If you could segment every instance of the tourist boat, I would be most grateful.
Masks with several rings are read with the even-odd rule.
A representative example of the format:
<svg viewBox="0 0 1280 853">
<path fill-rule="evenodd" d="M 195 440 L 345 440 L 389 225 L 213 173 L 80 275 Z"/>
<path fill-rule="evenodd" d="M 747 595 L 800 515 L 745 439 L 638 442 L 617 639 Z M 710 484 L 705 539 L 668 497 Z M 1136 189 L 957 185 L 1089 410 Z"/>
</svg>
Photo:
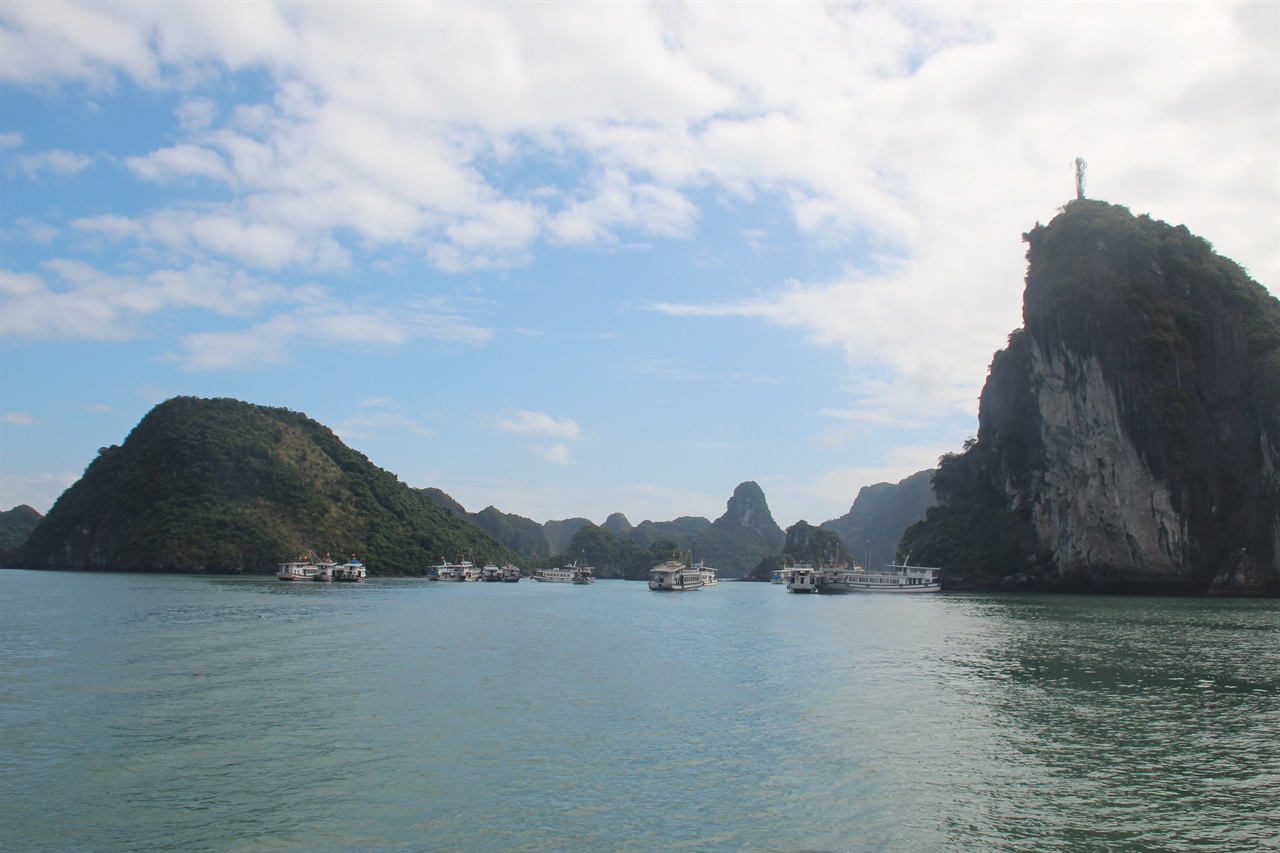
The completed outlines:
<svg viewBox="0 0 1280 853">
<path fill-rule="evenodd" d="M 502 567 L 502 581 L 508 583 L 514 583 L 520 581 L 523 575 L 520 567 L 508 564 Z"/>
<path fill-rule="evenodd" d="M 480 580 L 484 582 L 501 582 L 504 580 L 503 569 L 495 564 L 487 564 L 482 568 Z"/>
<path fill-rule="evenodd" d="M 364 564 L 353 556 L 348 562 L 332 567 L 332 580 L 338 582 L 356 583 L 365 581 L 367 575 L 367 570 Z"/>
<path fill-rule="evenodd" d="M 319 582 L 331 582 L 333 579 L 333 571 L 338 564 L 330 559 L 326 558 L 325 560 L 315 562 L 316 573 L 311 579 Z"/>
<path fill-rule="evenodd" d="M 691 567 L 700 572 L 704 586 L 709 586 L 718 584 L 717 570 L 713 568 L 705 566 L 705 560 L 700 560 Z"/>
<path fill-rule="evenodd" d="M 680 561 L 670 560 L 654 567 L 650 572 L 648 585 L 651 590 L 662 591 L 687 591 L 697 589 L 704 585 L 703 573 L 701 569 L 689 566 Z"/>
<path fill-rule="evenodd" d="M 589 584 L 594 582 L 594 569 L 588 566 L 580 566 L 575 562 L 569 566 L 561 568 L 541 569 L 535 571 L 534 580 L 541 582 L 554 582 L 580 584 Z"/>
<path fill-rule="evenodd" d="M 850 590 L 861 592 L 905 593 L 937 592 L 941 590 L 938 567 L 910 566 L 905 559 L 903 564 L 888 564 L 884 570 L 866 570 L 856 567 L 848 573 Z"/>
<path fill-rule="evenodd" d="M 435 565 L 430 568 L 427 579 L 432 581 L 455 582 L 460 582 L 465 580 L 463 570 L 465 564 L 453 564 L 444 559 L 441 564 Z"/>
<path fill-rule="evenodd" d="M 824 594 L 842 594 L 852 590 L 850 577 L 854 567 L 847 565 L 837 565 L 833 563 L 823 564 L 817 572 L 819 576 L 817 580 L 817 592 Z"/>
<path fill-rule="evenodd" d="M 770 582 L 774 584 L 786 584 L 790 582 L 793 570 L 790 567 L 774 569 L 771 573 Z"/>
<path fill-rule="evenodd" d="M 279 580 L 290 581 L 313 581 L 319 569 L 308 561 L 300 559 L 279 564 L 276 576 Z"/>
<path fill-rule="evenodd" d="M 820 571 L 807 564 L 797 564 L 791 571 L 791 577 L 787 584 L 787 588 L 790 592 L 799 593 L 811 593 L 817 591 L 821 582 L 822 576 Z"/>
</svg>

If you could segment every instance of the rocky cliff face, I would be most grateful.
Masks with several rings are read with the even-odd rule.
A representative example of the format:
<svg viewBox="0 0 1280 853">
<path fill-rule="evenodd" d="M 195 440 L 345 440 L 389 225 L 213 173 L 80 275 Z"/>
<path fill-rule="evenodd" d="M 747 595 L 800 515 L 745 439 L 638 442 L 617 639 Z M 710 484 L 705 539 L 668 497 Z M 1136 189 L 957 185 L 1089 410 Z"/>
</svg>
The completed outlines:
<svg viewBox="0 0 1280 853">
<path fill-rule="evenodd" d="M 737 487 L 727 504 L 725 513 L 712 524 L 721 527 L 728 525 L 740 526 L 758 535 L 774 551 L 780 549 L 785 540 L 785 535 L 774 519 L 768 506 L 763 490 L 753 481 L 745 481 Z"/>
<path fill-rule="evenodd" d="M 1051 222 L 1024 235 L 1029 245 L 1023 327 L 995 358 L 981 401 L 978 440 L 962 454 L 944 457 L 934 481 L 942 505 L 908 533 L 907 542 L 920 558 L 942 563 L 954 586 L 1147 592 L 1275 595 L 1280 587 L 1280 302 L 1184 227 L 1173 227 L 1098 201 L 1076 201 Z"/>
<path fill-rule="evenodd" d="M 861 488 L 848 513 L 838 518 L 823 522 L 820 526 L 837 533 L 845 546 L 858 562 L 869 562 L 871 568 L 894 558 L 903 532 L 912 524 L 923 519 L 928 508 L 937 504 L 932 487 L 933 470 L 924 470 L 907 477 L 895 484 L 879 483 Z"/>
</svg>

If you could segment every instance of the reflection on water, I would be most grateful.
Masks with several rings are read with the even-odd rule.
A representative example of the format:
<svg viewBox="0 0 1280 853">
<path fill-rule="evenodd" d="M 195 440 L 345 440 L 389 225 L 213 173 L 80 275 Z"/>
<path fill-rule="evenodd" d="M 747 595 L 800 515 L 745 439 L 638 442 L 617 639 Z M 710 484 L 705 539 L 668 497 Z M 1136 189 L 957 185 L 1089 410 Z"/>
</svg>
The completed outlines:
<svg viewBox="0 0 1280 853">
<path fill-rule="evenodd" d="M 0 816 L 0 849 L 416 850 L 1249 850 L 1274 848 L 1280 805 L 1280 602 L 1013 595 L 795 597 L 772 585 L 727 583 L 682 595 L 650 593 L 644 584 L 602 581 L 589 587 L 543 584 L 434 584 L 419 580 L 376 580 L 360 585 L 291 584 L 269 579 L 39 573 L 0 571 Z"/>
</svg>

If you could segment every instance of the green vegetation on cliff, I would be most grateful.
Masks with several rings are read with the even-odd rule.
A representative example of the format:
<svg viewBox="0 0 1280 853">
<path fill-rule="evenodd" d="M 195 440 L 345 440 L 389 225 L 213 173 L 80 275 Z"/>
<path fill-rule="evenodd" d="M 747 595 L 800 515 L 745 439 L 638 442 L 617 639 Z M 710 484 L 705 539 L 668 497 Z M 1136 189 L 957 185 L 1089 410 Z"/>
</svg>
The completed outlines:
<svg viewBox="0 0 1280 853">
<path fill-rule="evenodd" d="M 38 525 L 42 517 L 34 508 L 26 505 L 21 505 L 0 513 L 0 555 L 8 554 L 26 542 L 30 535 Z"/>
<path fill-rule="evenodd" d="M 300 413 L 231 400 L 178 397 L 161 404 L 145 416 L 121 446 L 102 448 L 79 481 L 64 493 L 13 559 L 17 564 L 37 568 L 229 572 L 268 572 L 279 562 L 309 551 L 336 557 L 358 554 L 375 574 L 421 574 L 444 556 L 454 560 L 461 552 L 476 560 L 514 561 L 514 554 L 472 523 L 445 510 L 341 442 L 331 430 Z"/>
<path fill-rule="evenodd" d="M 895 484 L 883 483 L 862 487 L 848 513 L 836 519 L 823 522 L 821 527 L 837 532 L 844 544 L 859 562 L 869 562 L 868 569 L 883 563 L 895 556 L 902 534 L 908 526 L 924 518 L 926 511 L 937 503 L 932 487 L 932 470 L 926 470 L 915 473 Z"/>
<path fill-rule="evenodd" d="M 785 542 L 781 554 L 767 556 L 760 560 L 744 579 L 752 581 L 769 581 L 773 570 L 798 563 L 818 564 L 822 562 L 848 563 L 854 562 L 838 534 L 831 530 L 812 525 L 802 519 L 785 531 Z"/>
<path fill-rule="evenodd" d="M 629 539 L 623 539 L 597 525 L 588 523 L 576 532 L 568 547 L 561 553 L 541 563 L 546 567 L 565 566 L 575 562 L 593 567 L 596 578 L 607 579 L 645 580 L 653 566 L 671 558 L 679 550 L 675 544 L 669 541 L 661 541 L 642 546 Z"/>
</svg>

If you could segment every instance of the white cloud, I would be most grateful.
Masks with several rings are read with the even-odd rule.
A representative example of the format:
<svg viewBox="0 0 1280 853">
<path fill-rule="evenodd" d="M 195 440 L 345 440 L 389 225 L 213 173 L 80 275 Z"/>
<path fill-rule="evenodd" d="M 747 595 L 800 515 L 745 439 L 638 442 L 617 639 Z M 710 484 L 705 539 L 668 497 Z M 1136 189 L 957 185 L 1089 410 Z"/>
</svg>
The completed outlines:
<svg viewBox="0 0 1280 853">
<path fill-rule="evenodd" d="M 507 432 L 576 438 L 580 437 L 581 430 L 577 422 L 569 418 L 557 419 L 547 413 L 513 408 L 505 410 L 502 414 L 492 418 L 492 422 L 499 430 Z"/>
<path fill-rule="evenodd" d="M 536 448 L 539 454 L 547 462 L 558 465 L 568 465 L 571 461 L 571 452 L 567 445 L 563 443 L 557 443 L 550 446 Z"/>
<path fill-rule="evenodd" d="M 266 365 L 292 364 L 300 361 L 308 347 L 343 347 L 354 352 L 396 347 L 416 339 L 425 338 L 453 344 L 480 346 L 490 338 L 491 331 L 474 325 L 459 315 L 406 308 L 396 312 L 385 310 L 363 310 L 325 298 L 321 302 L 278 313 L 265 321 L 246 328 L 190 334 L 183 341 L 183 366 L 190 370 L 256 369 Z"/>
<path fill-rule="evenodd" d="M 226 182 L 230 180 L 230 174 L 222 158 L 215 152 L 205 147 L 189 144 L 183 144 L 157 150 L 144 157 L 133 157 L 126 160 L 128 167 L 143 178 L 158 182 L 163 182 L 186 177 L 203 177 Z"/>
<path fill-rule="evenodd" d="M 81 411 L 95 414 L 122 415 L 121 411 L 115 407 L 108 404 L 100 403 L 80 403 L 75 407 Z"/>
<path fill-rule="evenodd" d="M 62 339 L 109 341 L 129 340 L 141 333 L 143 319 L 167 311 L 197 309 L 230 316 L 253 311 L 265 305 L 290 298 L 287 289 L 209 265 L 201 265 L 182 270 L 158 270 L 144 276 L 122 276 L 106 273 L 81 261 L 53 260 L 44 265 L 59 279 L 55 286 L 35 274 L 0 270 L 0 338 L 35 340 Z"/>
<path fill-rule="evenodd" d="M 57 177 L 64 177 L 72 175 L 92 165 L 92 158 L 85 155 L 58 149 L 53 149 L 35 154 L 16 156 L 12 161 L 11 170 L 24 175 L 32 181 L 39 181 L 46 175 Z"/>
<path fill-rule="evenodd" d="M 493 335 L 442 303 L 412 302 L 393 309 L 360 307 L 335 300 L 314 286 L 289 288 L 207 263 L 182 270 L 160 269 L 144 276 L 112 275 L 79 261 L 57 260 L 45 264 L 57 279 L 52 283 L 34 274 L 0 270 L 0 337 L 18 340 L 74 340 L 123 341 L 145 335 L 148 320 L 162 313 L 196 310 L 227 318 L 249 318 L 272 311 L 270 318 L 245 327 L 193 333 L 184 338 L 182 364 L 192 370 L 238 369 L 293 362 L 299 346 L 342 346 L 355 351 L 395 347 L 422 338 L 460 345 L 481 346 Z"/>
<path fill-rule="evenodd" d="M 0 423 L 18 426 L 29 426 L 39 423 L 38 419 L 28 413 L 15 411 L 6 413 L 0 417 Z"/>
<path fill-rule="evenodd" d="M 1118 4 L 1088 16 L 1069 6 L 1038 4 L 831 5 L 755 4 L 729 12 L 718 6 L 455 4 L 241 4 L 234 23 L 207 4 L 99 6 L 61 2 L 5 4 L 3 73 L 14 81 L 98 80 L 122 73 L 147 86 L 182 84 L 221 69 L 266 69 L 278 86 L 274 101 L 230 109 L 226 126 L 215 126 L 220 111 L 205 97 L 181 101 L 178 120 L 191 137 L 128 162 L 150 181 L 196 176 L 231 182 L 247 195 L 194 216 L 169 210 L 189 246 L 269 268 L 320 260 L 307 246 L 351 232 L 367 240 L 422 245 L 429 261 L 449 271 L 519 265 L 540 236 L 565 245 L 615 241 L 620 229 L 661 237 L 689 237 L 700 217 L 689 192 L 709 186 L 739 199 L 777 192 L 790 199 L 796 223 L 822 241 L 864 234 L 889 257 L 910 258 L 970 244 L 986 255 L 1069 196 L 1069 158 L 1082 153 L 1098 164 L 1099 193 L 1194 222 L 1272 286 L 1280 285 L 1280 263 L 1274 247 L 1276 53 L 1262 33 L 1274 33 L 1275 11 L 1257 4 L 1186 4 L 1173 16 L 1145 4 Z M 529 155 L 587 164 L 547 197 L 540 187 L 506 188 L 487 171 Z"/>
<path fill-rule="evenodd" d="M 21 133 L 14 131 L 8 131 L 4 132 L 0 132 L 0 151 L 12 147 L 20 147 L 23 143 L 23 137 Z"/>
<path fill-rule="evenodd" d="M 430 430 L 417 421 L 404 415 L 392 412 L 382 412 L 369 414 L 358 414 L 344 420 L 336 430 L 343 438 L 368 436 L 367 429 L 384 430 L 389 429 L 406 431 L 424 437 L 432 434 Z"/>
</svg>

